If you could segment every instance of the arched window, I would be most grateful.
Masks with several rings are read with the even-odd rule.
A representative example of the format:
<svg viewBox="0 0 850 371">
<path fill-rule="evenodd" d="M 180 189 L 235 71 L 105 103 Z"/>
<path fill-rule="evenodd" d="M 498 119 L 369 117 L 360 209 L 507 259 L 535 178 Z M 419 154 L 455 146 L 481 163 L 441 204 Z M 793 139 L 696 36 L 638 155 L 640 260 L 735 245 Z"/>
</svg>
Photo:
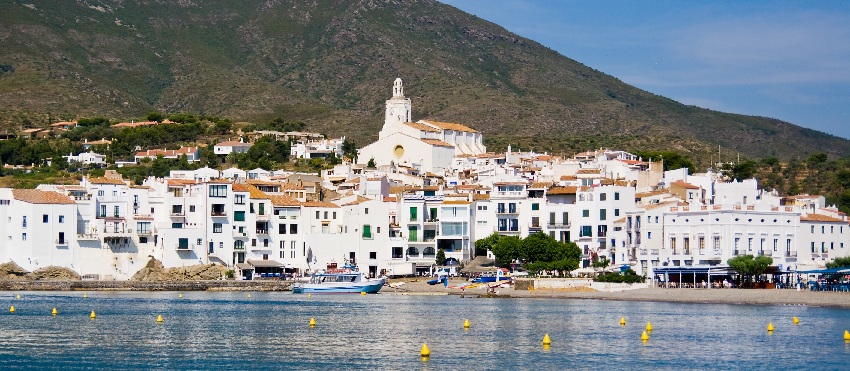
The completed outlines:
<svg viewBox="0 0 850 371">
<path fill-rule="evenodd" d="M 424 254 L 422 255 L 427 257 L 430 256 L 434 256 L 436 255 L 436 251 L 434 247 L 429 247 L 431 246 L 424 248 Z"/>
<path fill-rule="evenodd" d="M 585 201 L 585 195 L 583 194 L 579 194 L 579 201 Z"/>
<path fill-rule="evenodd" d="M 407 255 L 410 256 L 419 256 L 419 249 L 416 247 L 410 246 L 407 250 Z"/>
</svg>

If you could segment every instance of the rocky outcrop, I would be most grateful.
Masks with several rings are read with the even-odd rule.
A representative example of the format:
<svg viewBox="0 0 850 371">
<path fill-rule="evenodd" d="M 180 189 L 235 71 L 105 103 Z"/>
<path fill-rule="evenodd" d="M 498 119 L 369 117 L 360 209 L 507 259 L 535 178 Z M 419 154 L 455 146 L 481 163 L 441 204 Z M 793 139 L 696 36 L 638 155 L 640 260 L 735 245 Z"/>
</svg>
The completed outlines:
<svg viewBox="0 0 850 371">
<path fill-rule="evenodd" d="M 132 281 L 193 281 L 216 280 L 221 279 L 225 274 L 227 270 L 225 266 L 216 264 L 196 265 L 184 267 L 165 268 L 161 262 L 155 259 L 151 259 L 145 267 L 132 276 Z"/>
<path fill-rule="evenodd" d="M 26 280 L 27 276 L 30 272 L 26 271 L 14 262 L 12 261 L 6 263 L 0 264 L 0 280 Z"/>
<path fill-rule="evenodd" d="M 81 280 L 80 275 L 68 268 L 53 266 L 42 268 L 30 273 L 27 277 L 28 279 L 38 281 L 68 281 Z"/>
</svg>

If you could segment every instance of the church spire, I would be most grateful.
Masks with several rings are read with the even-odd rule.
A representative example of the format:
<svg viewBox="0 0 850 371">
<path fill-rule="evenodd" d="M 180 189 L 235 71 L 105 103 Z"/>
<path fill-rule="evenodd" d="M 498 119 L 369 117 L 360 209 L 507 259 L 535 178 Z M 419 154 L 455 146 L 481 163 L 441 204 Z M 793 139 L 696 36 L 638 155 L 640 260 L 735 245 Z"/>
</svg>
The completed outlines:
<svg viewBox="0 0 850 371">
<path fill-rule="evenodd" d="M 404 97 L 403 90 L 403 84 L 401 78 L 397 78 L 394 80 L 393 87 L 393 97 L 403 98 Z"/>
</svg>

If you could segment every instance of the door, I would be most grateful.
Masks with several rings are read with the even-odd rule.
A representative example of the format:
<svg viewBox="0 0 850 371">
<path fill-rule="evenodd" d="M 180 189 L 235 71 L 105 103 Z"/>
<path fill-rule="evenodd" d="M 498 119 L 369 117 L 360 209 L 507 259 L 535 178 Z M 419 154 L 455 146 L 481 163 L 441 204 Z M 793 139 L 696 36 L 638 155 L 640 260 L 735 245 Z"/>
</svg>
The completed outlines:
<svg viewBox="0 0 850 371">
<path fill-rule="evenodd" d="M 376 277 L 377 275 L 378 267 L 376 266 L 371 266 L 370 264 L 369 269 L 369 277 L 372 278 Z"/>
</svg>

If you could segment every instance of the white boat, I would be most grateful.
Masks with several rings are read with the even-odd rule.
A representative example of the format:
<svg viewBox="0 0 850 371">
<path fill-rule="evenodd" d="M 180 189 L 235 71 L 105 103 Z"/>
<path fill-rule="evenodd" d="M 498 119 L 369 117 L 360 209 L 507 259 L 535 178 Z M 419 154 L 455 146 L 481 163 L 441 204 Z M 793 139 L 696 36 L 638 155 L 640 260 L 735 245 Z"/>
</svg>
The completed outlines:
<svg viewBox="0 0 850 371">
<path fill-rule="evenodd" d="M 369 293 L 377 293 L 384 285 L 387 281 L 387 277 L 375 278 L 368 278 L 363 272 L 356 272 L 336 273 L 322 273 L 311 275 L 309 282 L 297 283 L 292 288 L 293 293 L 358 293 L 362 292 Z"/>
</svg>

